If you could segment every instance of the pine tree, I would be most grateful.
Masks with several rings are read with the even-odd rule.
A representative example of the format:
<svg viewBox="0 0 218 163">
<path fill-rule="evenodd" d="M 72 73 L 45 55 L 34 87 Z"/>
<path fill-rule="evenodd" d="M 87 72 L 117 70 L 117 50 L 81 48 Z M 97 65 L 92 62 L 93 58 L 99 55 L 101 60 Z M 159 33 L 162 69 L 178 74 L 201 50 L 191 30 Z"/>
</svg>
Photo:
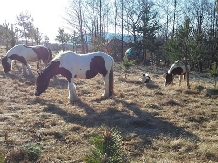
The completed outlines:
<svg viewBox="0 0 218 163">
<path fill-rule="evenodd" d="M 70 39 L 70 35 L 64 32 L 64 29 L 60 28 L 58 30 L 58 34 L 55 39 L 57 41 L 61 43 L 62 45 L 62 50 L 65 51 L 65 48 L 64 43 L 68 42 Z"/>
<path fill-rule="evenodd" d="M 119 131 L 118 131 L 114 128 L 110 129 L 104 129 L 104 130 L 102 134 L 97 133 L 92 136 L 90 140 L 91 144 L 92 142 L 93 147 L 91 151 L 91 154 L 86 156 L 84 160 L 87 163 L 128 163 L 128 159 L 125 158 L 123 152 L 121 145 L 122 141 L 122 138 Z"/>
<path fill-rule="evenodd" d="M 167 58 L 172 62 L 173 62 L 177 60 L 183 61 L 185 65 L 186 71 L 187 72 L 186 75 L 187 88 L 190 88 L 189 79 L 189 72 L 187 68 L 188 62 L 192 60 L 197 57 L 197 53 L 198 55 L 200 50 L 195 39 L 191 35 L 192 29 L 190 26 L 190 19 L 186 19 L 184 25 L 179 28 L 177 32 L 173 35 L 172 35 L 170 40 L 169 38 L 168 44 L 166 47 L 167 55 L 168 53 Z"/>
<path fill-rule="evenodd" d="M 30 35 L 32 29 L 34 28 L 33 23 L 34 20 L 33 19 L 31 15 L 28 11 L 24 12 L 21 12 L 17 17 L 17 23 L 16 23 L 18 27 L 19 33 L 20 31 L 20 36 L 24 38 L 25 38 L 26 42 L 26 46 L 27 44 L 27 42 L 31 35 L 31 33 Z"/>
<path fill-rule="evenodd" d="M 218 77 L 218 67 L 216 62 L 213 62 L 212 64 L 212 68 L 213 69 L 209 70 L 209 75 L 213 78 L 214 82 L 214 86 L 216 89 L 216 82 L 217 84 L 216 77 Z"/>
<path fill-rule="evenodd" d="M 140 33 L 142 33 L 143 37 L 142 42 L 141 40 L 142 47 L 141 47 L 144 51 L 143 50 L 144 56 L 143 61 L 144 65 L 146 61 L 146 50 L 149 50 L 150 52 L 154 52 L 155 49 L 157 49 L 157 44 L 155 44 L 156 36 L 157 31 L 160 27 L 157 22 L 156 19 L 157 13 L 152 13 L 148 4 L 146 7 L 145 5 L 142 11 L 141 10 L 142 15 L 140 20 L 139 25 L 137 28 L 137 32 Z"/>
</svg>

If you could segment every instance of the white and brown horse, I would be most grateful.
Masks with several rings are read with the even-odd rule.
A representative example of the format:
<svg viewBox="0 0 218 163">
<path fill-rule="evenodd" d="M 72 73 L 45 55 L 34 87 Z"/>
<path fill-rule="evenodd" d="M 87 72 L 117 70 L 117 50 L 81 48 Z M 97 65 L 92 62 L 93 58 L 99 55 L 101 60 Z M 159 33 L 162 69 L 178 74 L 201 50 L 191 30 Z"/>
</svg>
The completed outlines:
<svg viewBox="0 0 218 163">
<path fill-rule="evenodd" d="M 107 98 L 113 95 L 113 68 L 114 62 L 113 58 L 109 55 L 105 53 L 101 52 L 96 52 L 85 54 L 78 54 L 71 52 L 65 52 L 54 57 L 47 67 L 40 73 L 36 80 L 35 95 L 38 96 L 42 93 L 48 88 L 49 84 L 51 78 L 58 74 L 60 74 L 66 78 L 68 82 L 69 96 L 70 101 L 76 101 L 78 98 L 76 93 L 76 89 L 74 83 L 74 78 L 89 79 L 93 78 L 94 77 L 99 73 L 104 77 L 105 86 L 105 90 L 103 95 L 102 96 L 102 97 Z"/>
<path fill-rule="evenodd" d="M 12 66 L 12 63 L 11 63 L 14 59 L 16 62 L 16 60 L 22 63 L 23 73 L 26 74 L 26 68 L 28 69 L 29 75 L 32 75 L 32 72 L 29 64 L 27 63 L 30 62 L 38 62 L 37 64 L 37 68 L 39 68 L 39 61 L 42 60 L 45 66 L 46 67 L 49 62 L 50 62 L 52 58 L 52 54 L 50 49 L 42 45 L 32 46 L 28 46 L 21 44 L 17 45 L 14 46 L 14 47 L 10 49 L 2 59 L 2 63 L 4 70 L 5 73 L 7 73 L 11 70 Z"/>
<path fill-rule="evenodd" d="M 186 73 L 190 71 L 190 65 L 187 65 L 187 71 L 186 68 L 183 62 L 181 61 L 175 61 L 174 64 L 173 63 L 167 73 L 164 74 L 165 81 L 164 85 L 166 86 L 172 83 L 173 83 L 173 77 L 174 79 L 175 75 L 179 75 L 179 85 L 181 85 L 181 79 L 183 75 L 185 80 L 185 77 Z"/>
</svg>

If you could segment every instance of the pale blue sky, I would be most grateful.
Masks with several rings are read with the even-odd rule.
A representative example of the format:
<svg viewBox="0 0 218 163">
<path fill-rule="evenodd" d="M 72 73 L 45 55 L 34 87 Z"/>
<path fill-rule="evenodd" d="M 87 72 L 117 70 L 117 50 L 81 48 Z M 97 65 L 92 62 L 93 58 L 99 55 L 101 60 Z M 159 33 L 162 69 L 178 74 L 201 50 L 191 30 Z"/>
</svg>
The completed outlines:
<svg viewBox="0 0 218 163">
<path fill-rule="evenodd" d="M 1 3 L 0 10 L 0 24 L 3 24 L 5 21 L 10 24 L 14 24 L 16 21 L 16 16 L 18 15 L 23 11 L 28 11 L 31 15 L 34 20 L 34 25 L 39 28 L 39 31 L 45 35 L 46 34 L 49 38 L 51 43 L 52 42 L 53 42 L 58 32 L 57 32 L 59 27 L 64 27 L 64 22 L 62 18 L 65 14 L 64 10 L 68 3 L 68 0 L 4 0 L 0 0 L 0 5 Z"/>
</svg>

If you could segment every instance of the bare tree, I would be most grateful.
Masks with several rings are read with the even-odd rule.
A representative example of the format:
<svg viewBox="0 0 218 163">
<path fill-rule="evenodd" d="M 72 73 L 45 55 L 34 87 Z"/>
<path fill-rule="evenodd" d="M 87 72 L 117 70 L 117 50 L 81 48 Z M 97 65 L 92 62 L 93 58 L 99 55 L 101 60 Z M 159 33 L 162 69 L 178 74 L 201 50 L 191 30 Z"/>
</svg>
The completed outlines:
<svg viewBox="0 0 218 163">
<path fill-rule="evenodd" d="M 30 36 L 29 34 L 30 34 L 31 29 L 33 29 L 33 19 L 31 15 L 28 11 L 24 11 L 26 12 L 21 12 L 17 17 L 17 23 L 16 23 L 18 27 L 18 29 L 20 33 L 21 37 L 24 37 L 26 42 L 26 46 L 28 43 L 27 41 Z"/>
<path fill-rule="evenodd" d="M 44 37 L 44 43 L 47 47 L 47 45 L 49 42 L 50 41 L 48 36 L 46 34 Z"/>
<path fill-rule="evenodd" d="M 84 53 L 85 53 L 85 46 L 84 31 L 85 33 L 84 26 L 84 16 L 83 5 L 83 1 L 81 0 L 71 0 L 73 1 L 69 1 L 69 6 L 66 10 L 66 17 L 64 19 L 70 27 L 70 28 L 73 32 L 75 30 L 79 32 L 81 41 L 81 52 Z"/>
<path fill-rule="evenodd" d="M 16 28 L 15 30 L 13 24 L 10 24 L 5 21 L 5 23 L 3 23 L 2 30 L 1 28 L 0 34 L 3 40 L 6 44 L 6 50 L 8 50 L 12 47 L 15 46 L 17 37 L 17 33 Z"/>
<path fill-rule="evenodd" d="M 89 1 L 87 0 L 85 5 L 88 10 L 88 14 L 85 15 L 85 20 L 86 18 L 85 25 L 86 30 L 87 28 L 88 33 L 90 33 L 92 37 L 92 40 L 93 50 L 101 50 L 104 48 L 103 45 L 105 41 L 105 38 L 104 40 L 106 30 L 108 30 L 109 22 L 111 21 L 110 18 L 111 16 L 110 11 L 111 5 L 108 1 L 104 0 L 99 0 Z"/>
<path fill-rule="evenodd" d="M 142 13 L 140 12 L 141 8 L 141 4 L 140 0 L 134 1 L 136 0 L 126 0 L 123 4 L 123 12 L 122 9 L 122 2 L 119 2 L 118 7 L 119 5 L 119 12 L 118 10 L 119 17 L 120 19 L 118 21 L 120 20 L 120 22 L 124 21 L 123 24 L 124 22 L 123 28 L 129 32 L 129 33 L 133 35 L 134 43 L 138 42 L 137 41 L 137 27 L 139 23 Z M 122 12 L 124 17 L 125 14 L 127 18 L 128 19 L 122 19 Z M 121 24 L 117 24 L 120 26 L 121 26 Z"/>
<path fill-rule="evenodd" d="M 62 45 L 62 50 L 65 51 L 65 45 L 64 44 L 68 42 L 70 39 L 70 35 L 66 33 L 65 33 L 63 28 L 59 28 L 58 30 L 58 34 L 55 39 L 57 41 L 61 43 Z"/>
<path fill-rule="evenodd" d="M 41 43 L 42 39 L 42 33 L 38 31 L 40 30 L 38 28 L 34 28 L 32 31 L 32 35 L 34 36 L 32 36 L 36 44 L 39 45 Z"/>
</svg>

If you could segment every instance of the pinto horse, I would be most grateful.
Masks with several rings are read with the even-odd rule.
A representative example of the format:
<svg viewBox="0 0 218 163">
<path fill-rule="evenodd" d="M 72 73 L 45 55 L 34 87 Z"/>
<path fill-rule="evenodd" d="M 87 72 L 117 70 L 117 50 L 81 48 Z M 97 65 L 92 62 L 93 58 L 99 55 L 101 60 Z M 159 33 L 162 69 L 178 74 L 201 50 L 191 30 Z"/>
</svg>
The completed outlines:
<svg viewBox="0 0 218 163">
<path fill-rule="evenodd" d="M 27 46 L 22 44 L 16 45 L 14 47 L 10 49 L 2 59 L 2 63 L 4 70 L 5 73 L 8 73 L 12 68 L 11 60 L 19 61 L 22 63 L 23 73 L 26 74 L 26 66 L 30 75 L 32 75 L 32 72 L 29 64 L 27 63 L 30 62 L 36 62 L 37 60 L 37 68 L 39 68 L 39 61 L 42 60 L 45 66 L 50 62 L 52 58 L 52 54 L 50 49 L 42 45 L 32 46 Z"/>
<path fill-rule="evenodd" d="M 175 75 L 179 75 L 179 85 L 181 85 L 181 79 L 183 75 L 185 79 L 185 77 L 186 73 L 190 71 L 190 65 L 187 65 L 187 71 L 186 68 L 183 62 L 181 61 L 175 61 L 174 64 L 173 63 L 167 73 L 164 74 L 165 81 L 164 85 L 166 86 L 172 83 L 173 83 L 173 78 Z"/>
<path fill-rule="evenodd" d="M 105 89 L 104 93 L 101 97 L 107 98 L 113 95 L 113 68 L 114 62 L 113 58 L 109 55 L 105 53 L 101 52 L 96 52 L 85 54 L 78 54 L 71 52 L 64 52 L 66 53 L 59 54 L 55 57 L 52 60 L 49 64 L 39 75 L 36 80 L 35 92 L 35 96 L 39 96 L 42 93 L 48 88 L 49 84 L 51 78 L 58 74 L 60 74 L 66 78 L 68 82 L 69 96 L 70 101 L 72 102 L 77 100 L 78 98 L 76 93 L 76 89 L 74 83 L 74 78 L 89 79 L 93 78 L 94 77 L 99 73 L 103 75 L 105 84 Z"/>
</svg>

